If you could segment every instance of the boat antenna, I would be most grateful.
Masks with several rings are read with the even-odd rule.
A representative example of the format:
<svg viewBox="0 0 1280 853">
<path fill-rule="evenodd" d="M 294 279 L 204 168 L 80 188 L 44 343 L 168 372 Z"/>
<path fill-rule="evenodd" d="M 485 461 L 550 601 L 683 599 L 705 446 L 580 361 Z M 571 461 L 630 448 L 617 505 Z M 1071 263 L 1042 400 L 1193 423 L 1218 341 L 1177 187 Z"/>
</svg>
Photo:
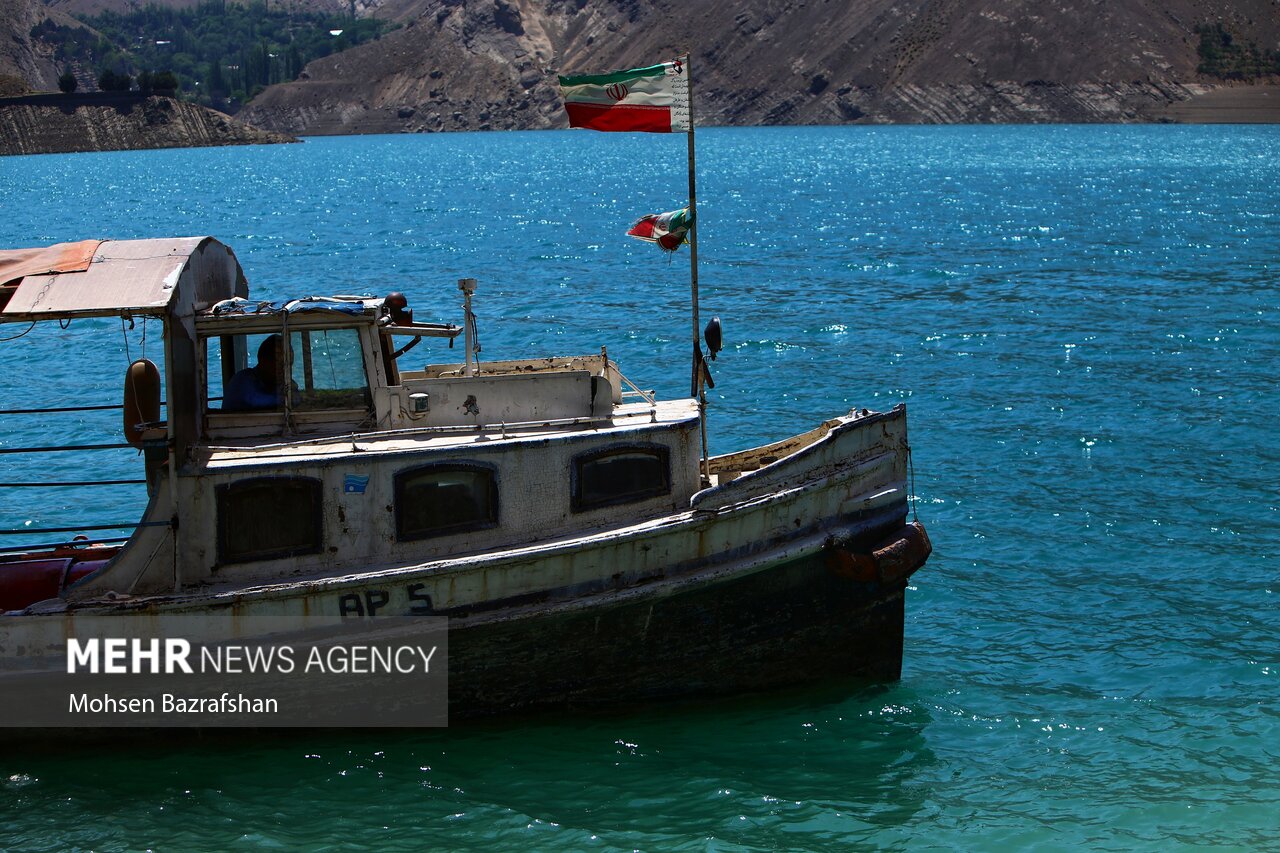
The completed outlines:
<svg viewBox="0 0 1280 853">
<path fill-rule="evenodd" d="M 477 280 L 473 278 L 463 278 L 458 280 L 458 288 L 464 295 L 464 329 L 465 335 L 464 342 L 465 350 L 464 375 L 469 377 L 475 374 L 477 365 L 476 354 L 479 350 L 476 321 L 472 308 L 472 299 L 477 287 Z"/>
</svg>

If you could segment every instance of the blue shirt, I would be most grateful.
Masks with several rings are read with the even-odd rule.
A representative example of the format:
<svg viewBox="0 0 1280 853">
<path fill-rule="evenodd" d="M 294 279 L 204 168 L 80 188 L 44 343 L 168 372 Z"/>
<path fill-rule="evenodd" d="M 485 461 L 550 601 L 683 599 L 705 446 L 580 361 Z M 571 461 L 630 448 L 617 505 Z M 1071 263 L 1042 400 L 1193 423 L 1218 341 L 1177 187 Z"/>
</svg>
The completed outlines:
<svg viewBox="0 0 1280 853">
<path fill-rule="evenodd" d="M 225 389 L 222 407 L 223 411 L 242 411 L 260 409 L 277 408 L 282 404 L 273 382 L 270 387 L 265 387 L 261 381 L 256 368 L 246 368 L 236 373 Z"/>
</svg>

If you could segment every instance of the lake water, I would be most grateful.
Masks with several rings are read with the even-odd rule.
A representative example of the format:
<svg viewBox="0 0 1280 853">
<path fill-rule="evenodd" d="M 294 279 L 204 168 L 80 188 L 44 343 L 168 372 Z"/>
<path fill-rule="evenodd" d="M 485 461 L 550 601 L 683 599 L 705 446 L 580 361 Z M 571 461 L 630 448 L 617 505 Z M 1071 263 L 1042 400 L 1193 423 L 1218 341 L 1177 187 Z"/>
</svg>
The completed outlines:
<svg viewBox="0 0 1280 853">
<path fill-rule="evenodd" d="M 936 550 L 911 585 L 902 681 L 637 710 L 626 714 L 410 733 L 334 732 L 195 738 L 174 731 L 151 743 L 0 753 L 0 849 L 874 849 L 1280 849 L 1280 290 L 1280 126 L 709 129 L 698 134 L 702 314 L 722 316 L 727 347 L 714 366 L 710 448 L 721 453 L 795 432 L 846 409 L 909 403 L 918 511 Z M 637 216 L 679 207 L 687 197 L 684 139 L 640 135 L 547 132 L 316 139 L 290 146 L 0 158 L 0 246 L 23 247 L 84 238 L 213 234 L 236 249 L 256 296 L 405 291 L 419 320 L 458 321 L 457 278 L 475 276 L 484 358 L 596 352 L 602 344 L 636 383 L 672 397 L 688 386 L 687 260 L 622 236 Z M 117 402 L 125 365 L 145 347 L 144 326 L 89 320 L 0 343 L 5 406 Z M 142 501 L 127 488 L 91 496 L 4 494 L 3 528 L 135 520 Z M 118 413 L 5 421 L 4 445 L 118 440 Z M 0 457 L 3 478 L 71 479 L 86 467 L 138 477 L 136 455 L 103 453 L 53 462 Z"/>
</svg>

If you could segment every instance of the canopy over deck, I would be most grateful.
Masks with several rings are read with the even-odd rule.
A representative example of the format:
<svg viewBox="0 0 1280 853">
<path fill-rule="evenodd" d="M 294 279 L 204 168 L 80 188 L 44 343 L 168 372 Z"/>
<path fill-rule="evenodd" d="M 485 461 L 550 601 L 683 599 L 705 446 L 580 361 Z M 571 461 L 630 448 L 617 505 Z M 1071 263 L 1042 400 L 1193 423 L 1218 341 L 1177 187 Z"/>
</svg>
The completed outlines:
<svg viewBox="0 0 1280 853">
<path fill-rule="evenodd" d="M 32 249 L 0 250 L 0 321 L 21 321 L 129 314 L 186 317 L 224 299 L 247 296 L 247 281 L 231 249 L 210 236 L 137 240 L 103 241 L 92 240 Z"/>
</svg>

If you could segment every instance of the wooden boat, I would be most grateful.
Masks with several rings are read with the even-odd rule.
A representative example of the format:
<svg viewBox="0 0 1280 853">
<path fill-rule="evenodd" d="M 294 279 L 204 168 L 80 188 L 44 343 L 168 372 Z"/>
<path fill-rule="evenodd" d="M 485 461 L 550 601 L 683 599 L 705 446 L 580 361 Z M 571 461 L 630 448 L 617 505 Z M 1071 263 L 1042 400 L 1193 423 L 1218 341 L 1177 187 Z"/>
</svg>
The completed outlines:
<svg viewBox="0 0 1280 853">
<path fill-rule="evenodd" d="M 902 664 L 905 585 L 931 551 L 922 525 L 908 521 L 906 410 L 852 411 L 765 446 L 703 459 L 697 399 L 659 400 L 631 385 L 607 354 L 478 362 L 472 341 L 471 280 L 459 282 L 466 305 L 462 326 L 415 322 L 402 298 L 335 297 L 252 303 L 243 271 L 229 248 L 210 237 L 161 240 L 96 241 L 0 253 L 0 320 L 32 322 L 101 316 L 154 317 L 164 324 L 164 366 L 129 364 L 123 397 L 125 439 L 142 450 L 149 503 L 137 529 L 123 541 L 59 541 L 7 548 L 0 561 L 0 724 L 64 725 L 2 685 L 65 671 L 69 637 L 182 637 L 205 643 L 260 643 L 332 629 L 349 638 L 425 617 L 447 620 L 449 713 L 452 720 L 514 711 L 758 690 L 828 677 L 898 678 Z M 254 355 L 277 358 L 277 399 L 261 409 L 232 398 Z M 421 338 L 450 341 L 465 340 L 461 362 L 411 365 L 408 353 Z"/>
</svg>

